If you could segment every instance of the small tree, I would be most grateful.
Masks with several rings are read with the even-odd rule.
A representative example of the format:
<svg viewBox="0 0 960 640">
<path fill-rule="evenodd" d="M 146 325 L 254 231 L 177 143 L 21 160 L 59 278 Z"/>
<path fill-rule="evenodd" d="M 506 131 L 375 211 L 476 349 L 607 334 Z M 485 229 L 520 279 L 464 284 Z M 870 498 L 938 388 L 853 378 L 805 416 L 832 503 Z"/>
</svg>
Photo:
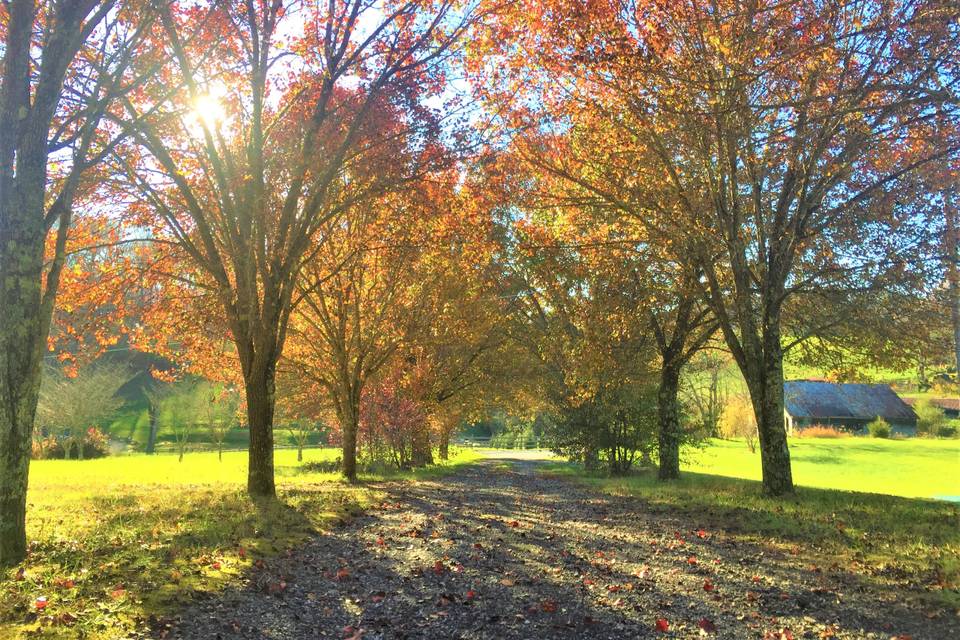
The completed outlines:
<svg viewBox="0 0 960 640">
<path fill-rule="evenodd" d="M 750 399 L 743 394 L 738 394 L 729 399 L 722 413 L 719 425 L 721 434 L 728 438 L 743 438 L 751 453 L 755 453 L 756 449 L 758 434 L 756 419 Z"/>
<path fill-rule="evenodd" d="M 690 374 L 685 395 L 688 405 L 692 408 L 696 425 L 705 436 L 717 436 L 720 432 L 720 422 L 725 407 L 729 400 L 729 392 L 721 377 L 723 370 L 727 363 L 725 359 L 718 355 L 705 353 L 690 363 Z"/>
<path fill-rule="evenodd" d="M 920 399 L 913 408 L 917 416 L 917 432 L 922 434 L 937 435 L 941 427 L 946 424 L 946 418 L 943 410 L 926 399 Z"/>
<path fill-rule="evenodd" d="M 233 388 L 224 385 L 205 383 L 197 390 L 203 402 L 202 407 L 202 414 L 211 442 L 216 446 L 218 454 L 218 460 L 222 461 L 222 452 L 224 443 L 229 432 L 234 428 L 240 403 L 238 394 Z"/>
<path fill-rule="evenodd" d="M 120 387 L 130 379 L 129 372 L 117 365 L 96 364 L 80 370 L 76 377 L 69 377 L 58 371 L 52 371 L 44 376 L 41 388 L 37 415 L 40 426 L 50 431 L 64 430 L 68 434 L 64 445 L 65 457 L 69 458 L 72 450 L 76 448 L 78 460 L 84 458 L 84 445 L 90 429 L 99 429 L 105 426 L 122 406 L 124 401 L 116 395 Z"/>
<path fill-rule="evenodd" d="M 307 444 L 311 433 L 317 432 L 317 425 L 313 420 L 307 419 L 293 419 L 286 422 L 286 426 L 292 437 L 297 445 L 297 461 L 302 463 L 303 457 L 303 450 Z"/>
<path fill-rule="evenodd" d="M 208 399 L 199 384 L 193 381 L 181 381 L 147 393 L 152 398 L 151 402 L 158 406 L 157 417 L 158 429 L 165 428 L 173 434 L 178 453 L 178 460 L 182 462 L 188 443 L 194 431 L 198 416 L 203 416 L 204 404 Z"/>
</svg>

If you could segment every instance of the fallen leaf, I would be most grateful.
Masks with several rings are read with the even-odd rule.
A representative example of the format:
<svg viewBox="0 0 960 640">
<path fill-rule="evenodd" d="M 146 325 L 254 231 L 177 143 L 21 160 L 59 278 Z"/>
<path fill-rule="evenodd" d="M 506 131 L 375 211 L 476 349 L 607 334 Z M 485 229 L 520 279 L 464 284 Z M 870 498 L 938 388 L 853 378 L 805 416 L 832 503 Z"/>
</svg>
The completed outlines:
<svg viewBox="0 0 960 640">
<path fill-rule="evenodd" d="M 336 580 L 341 581 L 349 577 L 350 573 L 349 569 L 345 567 L 340 567 L 336 573 Z"/>
<path fill-rule="evenodd" d="M 546 600 L 541 603 L 541 608 L 544 612 L 553 613 L 557 611 L 557 605 L 556 601 L 552 600 Z"/>
<path fill-rule="evenodd" d="M 35 604 L 36 610 L 40 611 L 46 608 L 48 603 L 47 597 L 41 596 L 36 598 Z"/>
<path fill-rule="evenodd" d="M 701 633 L 702 636 L 706 633 L 712 633 L 716 632 L 716 627 L 714 623 L 710 620 L 705 618 L 701 618 L 698 623 L 698 627 L 701 631 L 705 633 Z"/>
<path fill-rule="evenodd" d="M 512 587 L 515 585 L 515 581 L 513 579 L 509 578 L 501 578 L 500 583 L 504 586 L 508 587 Z"/>
<path fill-rule="evenodd" d="M 355 628 L 350 625 L 343 627 L 343 635 L 345 640 L 361 640 L 363 636 L 364 630 L 361 628 Z"/>
<path fill-rule="evenodd" d="M 663 618 L 658 618 L 655 623 L 655 627 L 657 631 L 663 632 L 667 632 L 669 629 L 669 624 L 667 620 Z"/>
<path fill-rule="evenodd" d="M 705 580 L 703 584 L 703 587 L 704 591 L 712 591 L 714 590 L 714 586 L 710 580 Z"/>
<path fill-rule="evenodd" d="M 477 595 L 475 591 L 471 589 L 466 592 L 466 599 L 471 600 L 472 600 L 477 597 L 475 596 Z"/>
</svg>

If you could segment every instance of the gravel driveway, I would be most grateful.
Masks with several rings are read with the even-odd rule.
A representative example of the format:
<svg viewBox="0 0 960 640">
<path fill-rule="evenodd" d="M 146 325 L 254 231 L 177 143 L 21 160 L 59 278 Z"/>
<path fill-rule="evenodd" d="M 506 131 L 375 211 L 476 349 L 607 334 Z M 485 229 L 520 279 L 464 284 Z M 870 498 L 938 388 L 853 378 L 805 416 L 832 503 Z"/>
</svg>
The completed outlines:
<svg viewBox="0 0 960 640">
<path fill-rule="evenodd" d="M 492 459 L 438 481 L 382 484 L 387 500 L 376 509 L 320 536 L 290 555 L 256 568 L 243 587 L 198 601 L 169 626 L 155 628 L 154 635 L 170 638 L 355 638 L 374 639 L 431 638 L 752 638 L 784 640 L 804 638 L 903 638 L 940 640 L 960 637 L 960 618 L 947 612 L 933 618 L 905 604 L 904 594 L 877 589 L 853 574 L 821 570 L 776 549 L 737 542 L 720 531 L 702 531 L 698 522 L 648 512 L 642 500 L 598 495 L 565 481 L 538 476 L 536 459 Z"/>
</svg>

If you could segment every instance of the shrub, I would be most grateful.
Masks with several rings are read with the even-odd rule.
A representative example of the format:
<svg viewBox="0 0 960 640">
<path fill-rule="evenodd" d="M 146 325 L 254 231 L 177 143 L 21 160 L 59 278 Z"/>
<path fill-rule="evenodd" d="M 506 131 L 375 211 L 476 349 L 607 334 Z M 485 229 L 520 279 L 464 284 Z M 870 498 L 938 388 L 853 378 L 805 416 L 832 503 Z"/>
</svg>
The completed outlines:
<svg viewBox="0 0 960 640">
<path fill-rule="evenodd" d="M 628 474 L 636 461 L 648 459 L 653 451 L 657 437 L 656 388 L 651 385 L 629 381 L 622 384 L 606 386 L 578 402 L 561 407 L 545 426 L 544 441 L 554 452 L 582 462 L 589 471 L 603 469 L 612 476 Z M 689 444 L 691 433 L 681 433 L 681 444 Z"/>
<path fill-rule="evenodd" d="M 71 436 L 65 437 L 58 437 L 54 435 L 36 437 L 32 444 L 32 459 L 63 459 L 67 458 L 88 459 L 104 457 L 110 454 L 108 437 L 98 429 L 91 427 L 80 437 Z"/>
<path fill-rule="evenodd" d="M 890 425 L 881 417 L 877 415 L 877 418 L 868 424 L 867 427 L 869 433 L 872 437 L 879 438 L 889 438 L 892 431 Z"/>
<path fill-rule="evenodd" d="M 40 436 L 35 437 L 32 443 L 32 459 L 63 459 L 65 455 L 64 449 L 62 444 L 54 435 L 49 435 L 45 437 Z"/>
<path fill-rule="evenodd" d="M 337 459 L 327 460 L 313 461 L 305 463 L 301 466 L 304 472 L 313 473 L 336 473 L 341 471 L 342 467 L 342 461 L 340 457 L 335 458 Z"/>
<path fill-rule="evenodd" d="M 941 408 L 931 403 L 929 399 L 924 398 L 919 400 L 913 408 L 917 416 L 917 432 L 920 434 L 937 435 L 941 427 L 946 424 L 946 420 L 944 412 Z"/>
<path fill-rule="evenodd" d="M 720 420 L 720 433 L 727 438 L 744 438 L 746 445 L 752 454 L 756 451 L 757 437 L 757 426 L 752 404 L 746 395 L 737 395 L 730 398 L 723 410 Z"/>
<path fill-rule="evenodd" d="M 957 437 L 958 429 L 955 425 L 943 424 L 938 429 L 936 433 L 937 436 L 943 438 L 953 438 Z"/>
<path fill-rule="evenodd" d="M 796 436 L 803 438 L 845 438 L 851 435 L 849 432 L 840 430 L 832 426 L 820 425 L 814 425 L 809 427 L 797 430 Z"/>
</svg>

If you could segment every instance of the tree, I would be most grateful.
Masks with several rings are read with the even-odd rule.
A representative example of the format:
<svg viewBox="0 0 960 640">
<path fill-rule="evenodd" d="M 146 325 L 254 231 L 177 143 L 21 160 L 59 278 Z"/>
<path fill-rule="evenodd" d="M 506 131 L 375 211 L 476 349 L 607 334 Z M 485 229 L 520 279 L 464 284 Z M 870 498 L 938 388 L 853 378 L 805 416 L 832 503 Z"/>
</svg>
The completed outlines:
<svg viewBox="0 0 960 640">
<path fill-rule="evenodd" d="M 755 453 L 758 432 L 756 420 L 752 409 L 750 399 L 741 394 L 737 394 L 728 400 L 722 411 L 719 424 L 721 434 L 728 438 L 743 438 L 746 445 L 751 453 Z"/>
<path fill-rule="evenodd" d="M 163 65 L 154 82 L 136 99 L 128 100 L 122 125 L 136 142 L 136 150 L 117 160 L 118 169 L 146 205 L 130 214 L 146 220 L 176 246 L 183 261 L 193 266 L 194 286 L 210 291 L 219 301 L 242 372 L 250 433 L 247 491 L 253 496 L 275 496 L 272 456 L 276 366 L 284 347 L 291 312 L 297 303 L 300 272 L 322 246 L 324 229 L 337 224 L 347 209 L 384 185 L 375 180 L 351 181 L 351 173 L 368 151 L 391 137 L 380 129 L 381 138 L 364 135 L 378 109 L 389 103 L 410 116 L 401 122 L 409 129 L 433 125 L 421 100 L 441 92 L 443 64 L 470 20 L 470 11 L 454 11 L 450 0 L 417 0 L 379 5 L 362 0 L 304 4 L 279 1 L 268 3 L 218 3 L 209 8 L 174 9 L 166 4 L 141 63 Z M 140 171 L 147 165 L 160 177 L 150 182 Z"/>
<path fill-rule="evenodd" d="M 201 386 L 200 390 L 203 402 L 200 406 L 202 417 L 211 442 L 217 446 L 218 460 L 222 461 L 222 452 L 224 443 L 228 434 L 237 424 L 236 420 L 239 407 L 239 398 L 237 392 L 229 386 L 217 383 L 207 383 Z"/>
<path fill-rule="evenodd" d="M 42 361 L 62 271 L 66 260 L 66 245 L 74 213 L 75 200 L 85 192 L 84 179 L 117 142 L 114 131 L 103 125 L 103 116 L 114 98 L 131 89 L 126 75 L 133 44 L 140 38 L 140 28 L 149 23 L 150 11 L 134 2 L 117 9 L 113 0 L 38 3 L 34 0 L 11 0 L 0 9 L 0 40 L 2 44 L 2 69 L 0 75 L 0 233 L 0 351 L 0 513 L 0 566 L 20 561 L 26 553 L 25 509 L 30 447 L 41 379 Z M 54 237 L 52 254 L 44 254 L 49 237 Z"/>
<path fill-rule="evenodd" d="M 704 352 L 692 362 L 687 376 L 686 393 L 687 403 L 695 410 L 697 426 L 705 436 L 716 437 L 720 432 L 720 421 L 724 408 L 729 400 L 729 389 L 722 378 L 724 371 L 729 363 L 728 359 L 717 353 Z"/>
<path fill-rule="evenodd" d="M 352 482 L 356 477 L 357 438 L 362 400 L 365 386 L 401 353 L 400 349 L 428 318 L 436 285 L 451 266 L 434 260 L 436 248 L 443 245 L 445 209 L 439 207 L 441 200 L 421 197 L 430 189 L 428 183 L 419 183 L 420 190 L 411 188 L 359 204 L 359 211 L 345 217 L 305 268 L 301 303 L 291 323 L 292 345 L 286 357 L 306 376 L 324 389 L 340 424 L 343 450 L 343 474 Z"/>
<path fill-rule="evenodd" d="M 69 434 L 64 446 L 66 457 L 70 457 L 71 449 L 76 448 L 78 459 L 84 459 L 84 441 L 90 429 L 102 429 L 123 405 L 123 399 L 116 394 L 130 378 L 130 373 L 121 366 L 99 363 L 82 368 L 71 377 L 56 369 L 47 372 L 41 386 L 37 411 L 37 423 L 42 427 L 53 432 L 65 430 Z"/>
<path fill-rule="evenodd" d="M 706 8 L 695 2 L 651 3 L 634 8 L 626 2 L 581 4 L 561 0 L 553 3 L 516 3 L 493 25 L 487 45 L 507 58 L 496 73 L 529 76 L 541 94 L 544 111 L 558 107 L 559 117 L 547 122 L 558 129 L 575 107 L 602 116 L 629 142 L 633 158 L 643 157 L 642 172 L 628 183 L 635 196 L 650 206 L 644 217 L 659 237 L 673 237 L 695 255 L 704 275 L 700 283 L 726 342 L 747 383 L 758 423 L 764 491 L 777 496 L 794 489 L 783 415 L 783 354 L 808 335 L 783 335 L 783 308 L 791 299 L 832 287 L 876 291 L 905 285 L 909 268 L 930 252 L 921 223 L 928 198 L 916 179 L 919 167 L 957 153 L 957 145 L 944 136 L 931 148 L 915 144 L 937 119 L 956 119 L 958 32 L 948 26 L 952 12 L 942 0 L 883 2 L 874 0 L 774 3 L 718 2 Z M 554 29 L 551 21 L 562 14 L 570 28 Z M 516 87 L 508 82 L 487 82 L 491 87 Z"/>
</svg>

